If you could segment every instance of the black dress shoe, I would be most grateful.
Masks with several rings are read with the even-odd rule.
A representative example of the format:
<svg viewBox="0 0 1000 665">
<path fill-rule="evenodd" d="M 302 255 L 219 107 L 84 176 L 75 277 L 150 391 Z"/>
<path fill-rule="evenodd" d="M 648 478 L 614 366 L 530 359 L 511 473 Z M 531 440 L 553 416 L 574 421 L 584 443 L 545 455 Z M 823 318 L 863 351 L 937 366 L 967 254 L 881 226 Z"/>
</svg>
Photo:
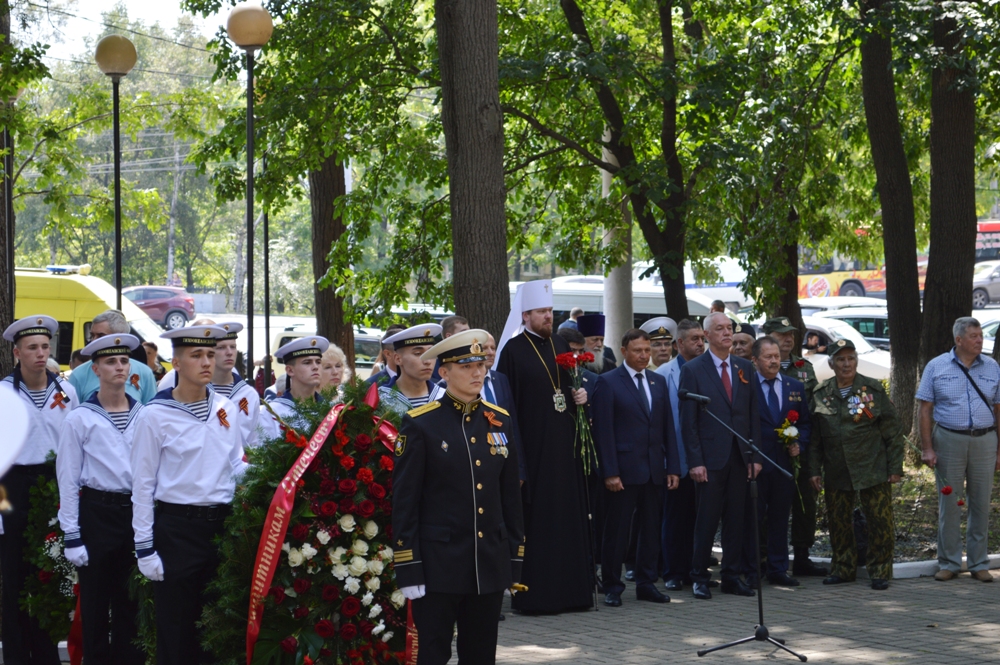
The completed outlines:
<svg viewBox="0 0 1000 665">
<path fill-rule="evenodd" d="M 796 552 L 792 567 L 792 573 L 796 576 L 802 577 L 805 576 L 820 577 L 828 575 L 828 570 L 824 567 L 817 564 L 811 561 L 808 556 L 808 549 Z"/>
<path fill-rule="evenodd" d="M 671 598 L 667 595 L 662 593 L 657 589 L 651 585 L 637 588 L 636 593 L 637 600 L 644 601 L 648 601 L 656 603 L 669 603 Z"/>
<path fill-rule="evenodd" d="M 836 575 L 830 575 L 824 579 L 822 583 L 825 585 L 833 585 L 849 583 L 854 580 L 849 580 Z"/>
<path fill-rule="evenodd" d="M 665 581 L 665 588 L 668 590 L 682 590 L 684 586 L 683 580 L 672 578 Z"/>
<path fill-rule="evenodd" d="M 711 599 L 712 595 L 707 583 L 703 582 L 694 582 L 692 586 L 694 599 Z"/>
<path fill-rule="evenodd" d="M 745 577 L 745 582 L 748 587 L 752 589 L 756 589 L 758 585 L 757 583 L 757 579 L 756 575 L 752 574 Z"/>
<path fill-rule="evenodd" d="M 605 595 L 604 604 L 610 607 L 620 607 L 622 604 L 620 593 L 610 592 Z"/>
<path fill-rule="evenodd" d="M 714 556 L 710 556 L 709 561 L 710 566 L 716 566 L 720 563 L 718 558 Z"/>
<path fill-rule="evenodd" d="M 889 581 L 886 579 L 871 579 L 871 588 L 874 590 L 887 590 L 889 587 Z"/>
<path fill-rule="evenodd" d="M 627 569 L 625 573 L 624 578 L 626 581 L 633 582 L 635 581 L 635 573 L 634 569 Z"/>
<path fill-rule="evenodd" d="M 781 573 L 779 574 L 773 574 L 767 576 L 768 581 L 773 585 L 793 587 L 800 586 L 800 582 L 786 573 Z"/>
<path fill-rule="evenodd" d="M 722 593 L 750 597 L 755 596 L 757 593 L 741 580 L 737 579 L 733 580 L 723 580 L 721 587 Z"/>
</svg>

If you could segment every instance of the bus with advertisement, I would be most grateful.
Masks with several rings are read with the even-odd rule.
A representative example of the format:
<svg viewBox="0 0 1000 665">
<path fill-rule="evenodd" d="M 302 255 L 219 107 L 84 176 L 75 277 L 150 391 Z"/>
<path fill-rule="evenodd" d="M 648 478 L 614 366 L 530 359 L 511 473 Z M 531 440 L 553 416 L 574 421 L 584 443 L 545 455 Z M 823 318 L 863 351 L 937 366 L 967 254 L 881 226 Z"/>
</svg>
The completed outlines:
<svg viewBox="0 0 1000 665">
<path fill-rule="evenodd" d="M 866 296 L 884 298 L 886 289 L 884 265 L 868 263 L 834 252 L 828 256 L 819 255 L 815 250 L 799 246 L 799 259 L 798 296 L 802 298 L 837 296 Z"/>
</svg>

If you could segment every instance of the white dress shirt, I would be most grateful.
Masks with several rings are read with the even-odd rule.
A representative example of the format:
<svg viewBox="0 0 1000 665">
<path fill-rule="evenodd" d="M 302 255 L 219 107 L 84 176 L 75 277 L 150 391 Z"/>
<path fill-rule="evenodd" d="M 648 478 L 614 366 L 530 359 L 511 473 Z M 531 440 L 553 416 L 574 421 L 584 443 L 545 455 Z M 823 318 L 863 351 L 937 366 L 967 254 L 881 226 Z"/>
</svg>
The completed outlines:
<svg viewBox="0 0 1000 665">
<path fill-rule="evenodd" d="M 153 546 L 154 501 L 191 505 L 231 504 L 236 482 L 244 470 L 242 438 L 236 419 L 237 408 L 233 403 L 217 394 L 209 386 L 209 418 L 203 422 L 184 404 L 174 400 L 170 391 L 162 391 L 148 403 L 139 417 L 133 440 L 131 459 L 132 476 L 133 526 L 137 550 L 150 550 Z M 221 418 L 223 409 L 229 426 L 224 425 Z"/>
<path fill-rule="evenodd" d="M 726 368 L 729 374 L 730 381 L 730 385 L 734 386 L 733 365 L 731 353 L 724 358 L 720 358 L 714 354 L 714 352 L 709 351 L 718 374 L 721 381 L 722 377 L 722 363 L 726 362 L 727 366 Z"/>
<path fill-rule="evenodd" d="M 642 384 L 646 396 L 648 408 L 652 409 L 652 402 L 651 393 L 649 385 L 649 380 L 645 368 L 637 371 L 626 365 L 626 369 L 632 379 L 632 383 L 638 388 L 638 380 L 636 377 L 637 373 L 643 377 Z"/>
<path fill-rule="evenodd" d="M 23 381 L 19 383 L 17 392 L 24 403 L 29 417 L 28 431 L 23 447 L 14 461 L 14 465 L 37 465 L 45 462 L 50 452 L 58 453 L 59 439 L 65 420 L 74 408 L 79 406 L 76 390 L 66 381 L 55 381 L 50 377 L 47 387 L 43 406 L 40 410 L 32 400 Z M 13 375 L 9 375 L 0 382 L 0 389 L 14 390 Z M 68 401 L 61 397 L 61 390 L 68 397 Z"/>
<path fill-rule="evenodd" d="M 138 417 L 143 409 L 142 404 L 130 397 L 130 408 L 126 428 L 121 432 L 98 400 L 96 393 L 66 417 L 60 438 L 56 469 L 60 498 L 58 518 L 67 543 L 80 538 L 79 517 L 79 493 L 82 486 L 107 492 L 130 493 L 132 489 L 131 450 Z"/>
</svg>

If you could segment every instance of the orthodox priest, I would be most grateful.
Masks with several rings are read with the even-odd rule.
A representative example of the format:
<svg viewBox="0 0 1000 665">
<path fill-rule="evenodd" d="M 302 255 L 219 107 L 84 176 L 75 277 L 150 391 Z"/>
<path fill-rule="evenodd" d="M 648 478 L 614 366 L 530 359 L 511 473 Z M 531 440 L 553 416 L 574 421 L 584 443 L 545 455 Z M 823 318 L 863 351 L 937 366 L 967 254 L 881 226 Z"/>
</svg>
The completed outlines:
<svg viewBox="0 0 1000 665">
<path fill-rule="evenodd" d="M 497 370 L 509 379 L 518 420 L 521 448 L 527 478 L 522 487 L 526 547 L 521 580 L 528 590 L 517 594 L 512 601 L 513 610 L 528 614 L 555 613 L 593 607 L 594 564 L 587 515 L 586 483 L 576 439 L 575 412 L 587 399 L 585 390 L 573 391 L 570 375 L 556 363 L 556 355 L 570 351 L 568 344 L 559 336 L 553 335 L 552 286 L 548 279 L 520 284 L 500 344 Z"/>
</svg>

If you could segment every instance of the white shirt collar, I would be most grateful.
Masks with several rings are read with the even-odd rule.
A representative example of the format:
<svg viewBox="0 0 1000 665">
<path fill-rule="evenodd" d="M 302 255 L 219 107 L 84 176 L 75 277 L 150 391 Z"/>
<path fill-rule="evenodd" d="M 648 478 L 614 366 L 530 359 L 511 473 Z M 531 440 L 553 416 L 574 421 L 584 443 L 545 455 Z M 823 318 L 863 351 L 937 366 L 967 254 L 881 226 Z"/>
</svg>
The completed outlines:
<svg viewBox="0 0 1000 665">
<path fill-rule="evenodd" d="M 646 378 L 646 367 L 639 370 L 636 370 L 629 366 L 625 365 L 630 377 L 634 380 L 637 373 L 642 375 L 645 380 Z"/>
<path fill-rule="evenodd" d="M 757 375 L 761 384 L 764 384 L 768 379 L 758 371 Z M 779 373 L 775 380 L 775 385 L 781 385 L 781 374 Z"/>
<path fill-rule="evenodd" d="M 727 367 L 732 367 L 731 354 L 729 354 L 724 358 L 719 358 L 713 351 L 709 350 L 709 352 L 712 356 L 713 362 L 718 371 L 721 367 L 722 362 L 727 362 Z"/>
</svg>

